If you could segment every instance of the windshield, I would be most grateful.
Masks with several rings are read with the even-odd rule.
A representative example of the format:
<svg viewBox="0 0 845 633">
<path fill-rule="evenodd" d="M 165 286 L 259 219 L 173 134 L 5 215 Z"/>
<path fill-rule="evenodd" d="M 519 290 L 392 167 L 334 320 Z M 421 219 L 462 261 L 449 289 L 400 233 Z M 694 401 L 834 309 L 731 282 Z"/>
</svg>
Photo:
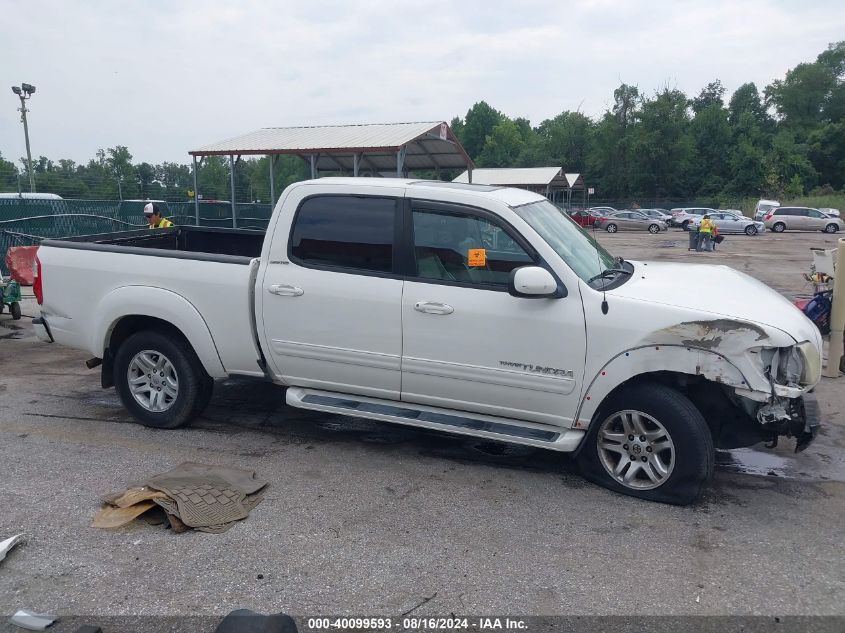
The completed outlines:
<svg viewBox="0 0 845 633">
<path fill-rule="evenodd" d="M 616 267 L 617 263 L 615 258 L 596 242 L 596 240 L 548 201 L 540 201 L 513 208 L 513 210 L 535 230 L 540 236 L 569 266 L 582 280 L 587 281 L 606 270 Z"/>
</svg>

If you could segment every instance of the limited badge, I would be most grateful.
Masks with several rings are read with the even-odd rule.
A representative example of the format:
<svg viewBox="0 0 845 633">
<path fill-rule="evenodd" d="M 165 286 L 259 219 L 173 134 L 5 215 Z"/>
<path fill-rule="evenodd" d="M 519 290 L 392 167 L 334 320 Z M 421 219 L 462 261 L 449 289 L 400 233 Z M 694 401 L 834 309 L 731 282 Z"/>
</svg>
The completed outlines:
<svg viewBox="0 0 845 633">
<path fill-rule="evenodd" d="M 473 267 L 482 267 L 486 266 L 486 249 L 482 248 L 475 249 L 468 249 L 467 256 L 468 262 L 468 266 Z"/>
</svg>

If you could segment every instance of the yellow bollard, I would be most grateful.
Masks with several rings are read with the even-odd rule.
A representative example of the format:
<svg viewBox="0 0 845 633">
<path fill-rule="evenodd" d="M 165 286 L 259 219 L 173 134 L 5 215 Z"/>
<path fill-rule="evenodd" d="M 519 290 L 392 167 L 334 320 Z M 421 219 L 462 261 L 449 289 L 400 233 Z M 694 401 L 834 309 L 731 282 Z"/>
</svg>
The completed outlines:
<svg viewBox="0 0 845 633">
<path fill-rule="evenodd" d="M 835 270 L 836 270 L 832 296 L 831 329 L 829 340 L 828 359 L 824 374 L 827 377 L 838 378 L 840 364 L 843 353 L 843 338 L 845 334 L 845 239 L 839 238 L 838 247 Z"/>
</svg>

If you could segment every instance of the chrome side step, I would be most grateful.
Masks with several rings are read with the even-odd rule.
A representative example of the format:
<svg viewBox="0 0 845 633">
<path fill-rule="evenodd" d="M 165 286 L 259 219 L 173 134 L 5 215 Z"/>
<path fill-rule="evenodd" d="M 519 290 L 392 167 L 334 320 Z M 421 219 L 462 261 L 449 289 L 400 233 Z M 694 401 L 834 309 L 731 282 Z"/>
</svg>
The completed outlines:
<svg viewBox="0 0 845 633">
<path fill-rule="evenodd" d="M 511 419 L 456 411 L 409 403 L 295 387 L 287 389 L 286 404 L 299 408 L 372 419 L 478 437 L 540 447 L 564 452 L 575 451 L 586 433 L 582 430 L 567 429 Z"/>
</svg>

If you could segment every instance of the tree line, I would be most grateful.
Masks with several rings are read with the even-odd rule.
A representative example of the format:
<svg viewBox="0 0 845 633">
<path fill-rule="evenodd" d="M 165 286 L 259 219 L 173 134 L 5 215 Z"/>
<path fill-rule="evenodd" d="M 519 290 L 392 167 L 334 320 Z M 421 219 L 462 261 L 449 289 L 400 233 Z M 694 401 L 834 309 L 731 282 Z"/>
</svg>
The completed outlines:
<svg viewBox="0 0 845 633">
<path fill-rule="evenodd" d="M 463 117 L 452 118 L 451 127 L 478 167 L 562 166 L 567 172 L 579 172 L 602 199 L 662 198 L 669 199 L 732 199 L 749 196 L 794 198 L 809 193 L 834 193 L 845 188 L 845 40 L 831 45 L 812 62 L 801 63 L 761 90 L 753 83 L 742 84 L 726 101 L 726 90 L 717 78 L 692 97 L 669 85 L 647 96 L 637 86 L 622 84 L 613 93 L 613 104 L 596 120 L 578 111 L 565 111 L 534 126 L 524 117 L 511 118 L 484 101 L 477 102 Z M 40 157 L 32 164 L 37 190 L 77 198 L 159 198 L 172 201 L 185 200 L 193 185 L 190 165 L 177 163 L 133 164 L 128 147 L 120 146 L 101 151 L 86 164 Z M 238 160 L 235 171 L 237 201 L 269 201 L 269 158 Z M 199 172 L 199 190 L 206 198 L 229 199 L 229 159 L 206 157 Z M 0 157 L 0 191 L 29 191 L 25 159 L 18 166 Z M 298 157 L 280 156 L 275 169 L 278 191 L 292 182 L 310 177 L 307 165 Z"/>
</svg>

